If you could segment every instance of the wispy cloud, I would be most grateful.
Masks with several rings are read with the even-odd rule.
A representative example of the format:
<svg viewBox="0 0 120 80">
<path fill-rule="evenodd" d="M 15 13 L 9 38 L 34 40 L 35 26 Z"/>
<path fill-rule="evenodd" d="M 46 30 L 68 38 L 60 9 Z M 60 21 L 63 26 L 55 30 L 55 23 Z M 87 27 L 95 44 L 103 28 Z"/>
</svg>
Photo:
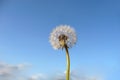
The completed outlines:
<svg viewBox="0 0 120 80">
<path fill-rule="evenodd" d="M 46 76 L 42 74 L 39 73 L 39 74 L 32 75 L 29 79 L 30 80 L 45 80 L 46 78 Z"/>
<path fill-rule="evenodd" d="M 48 78 L 48 76 L 41 73 L 35 74 L 34 74 L 30 76 L 29 77 L 24 74 L 24 70 L 27 68 L 29 68 L 27 67 L 32 65 L 28 64 L 22 64 L 14 65 L 8 64 L 1 62 L 0 63 L 0 80 L 65 80 L 65 72 L 59 73 L 57 73 L 52 77 L 49 76 Z M 76 71 L 78 70 L 72 70 L 70 74 L 71 75 L 70 79 L 71 77 L 71 80 L 102 80 L 95 77 L 87 76 L 83 74 L 80 74 Z"/>
<path fill-rule="evenodd" d="M 70 80 L 101 80 L 101 79 L 94 76 L 86 76 L 88 75 L 78 73 L 76 70 L 72 70 L 74 71 L 71 71 L 70 76 Z M 65 77 L 65 72 L 61 73 L 60 73 L 54 77 L 54 80 L 66 80 Z"/>
<path fill-rule="evenodd" d="M 29 76 L 29 77 L 24 74 L 24 72 L 26 69 L 27 68 L 31 66 L 31 64 L 26 64 L 26 63 L 14 65 L 9 64 L 1 62 L 0 63 L 0 80 L 45 80 L 46 78 L 46 76 L 42 74 L 41 73 Z"/>
<path fill-rule="evenodd" d="M 19 79 L 22 75 L 22 70 L 23 72 L 25 68 L 29 66 L 26 64 L 22 64 L 14 65 L 8 64 L 1 62 L 0 63 L 0 80 L 13 80 L 13 79 L 15 80 Z"/>
</svg>

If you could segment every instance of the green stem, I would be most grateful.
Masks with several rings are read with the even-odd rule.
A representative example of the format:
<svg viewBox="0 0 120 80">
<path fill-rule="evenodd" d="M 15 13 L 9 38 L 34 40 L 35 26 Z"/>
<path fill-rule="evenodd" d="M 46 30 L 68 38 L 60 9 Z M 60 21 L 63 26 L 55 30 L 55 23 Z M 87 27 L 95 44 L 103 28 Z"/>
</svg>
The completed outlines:
<svg viewBox="0 0 120 80">
<path fill-rule="evenodd" d="M 70 80 L 70 58 L 68 49 L 67 45 L 65 45 L 66 55 L 67 64 L 66 67 L 67 68 L 66 71 L 66 80 Z"/>
</svg>

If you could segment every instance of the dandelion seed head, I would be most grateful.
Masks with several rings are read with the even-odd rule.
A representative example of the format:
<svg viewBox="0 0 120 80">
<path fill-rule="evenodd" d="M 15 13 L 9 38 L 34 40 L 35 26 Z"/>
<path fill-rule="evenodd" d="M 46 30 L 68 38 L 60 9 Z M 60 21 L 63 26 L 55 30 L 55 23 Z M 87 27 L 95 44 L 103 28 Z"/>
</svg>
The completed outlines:
<svg viewBox="0 0 120 80">
<path fill-rule="evenodd" d="M 59 49 L 63 48 L 63 45 L 61 45 L 65 43 L 68 47 L 72 47 L 76 42 L 77 38 L 76 39 L 76 34 L 74 29 L 67 25 L 61 25 L 59 26 L 58 26 L 54 29 L 53 30 L 51 34 L 50 35 L 50 42 L 54 49 Z M 62 44 L 62 42 L 63 42 L 63 43 Z"/>
</svg>

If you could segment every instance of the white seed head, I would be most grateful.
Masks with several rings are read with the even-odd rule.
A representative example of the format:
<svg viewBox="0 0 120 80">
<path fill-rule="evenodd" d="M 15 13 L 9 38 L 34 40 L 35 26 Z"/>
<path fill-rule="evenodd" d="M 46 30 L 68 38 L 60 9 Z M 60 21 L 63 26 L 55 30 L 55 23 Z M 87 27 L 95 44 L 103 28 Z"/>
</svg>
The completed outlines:
<svg viewBox="0 0 120 80">
<path fill-rule="evenodd" d="M 60 36 L 62 36 L 62 37 L 64 36 L 65 37 L 65 43 L 68 47 L 72 47 L 76 42 L 77 38 L 76 38 L 76 33 L 75 33 L 75 30 L 69 26 L 67 25 L 60 25 L 60 26 L 58 26 L 52 31 L 52 33 L 50 34 L 50 42 L 54 49 L 60 49 L 63 48 L 63 46 L 61 46 L 61 44 L 60 44 Z M 64 35 L 62 36 L 62 35 Z M 63 38 L 62 39 L 63 39 Z"/>
</svg>

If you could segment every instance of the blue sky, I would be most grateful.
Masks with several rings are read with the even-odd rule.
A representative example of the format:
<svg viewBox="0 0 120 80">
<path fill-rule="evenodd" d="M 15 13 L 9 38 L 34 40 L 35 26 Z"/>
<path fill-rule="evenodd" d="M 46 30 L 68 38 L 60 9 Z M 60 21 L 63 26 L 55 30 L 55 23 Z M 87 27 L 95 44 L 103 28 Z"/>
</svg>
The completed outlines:
<svg viewBox="0 0 120 80">
<path fill-rule="evenodd" d="M 48 74 L 53 73 L 57 71 L 64 71 L 66 67 L 65 63 L 66 63 L 65 51 L 59 50 L 54 50 L 50 44 L 49 41 L 49 36 L 51 32 L 55 27 L 60 25 L 62 24 L 66 24 L 71 26 L 76 30 L 77 36 L 78 38 L 77 43 L 74 47 L 69 50 L 70 51 L 71 63 L 71 70 L 78 69 L 78 70 L 82 70 L 84 69 L 88 75 L 96 75 L 96 74 L 101 76 L 106 80 L 120 80 L 120 25 L 120 1 L 118 0 L 58 0 L 5 0 L 0 0 L 0 61 L 10 64 L 29 63 L 33 65 L 32 70 L 29 72 L 30 74 L 35 73 L 43 73 Z"/>
</svg>

